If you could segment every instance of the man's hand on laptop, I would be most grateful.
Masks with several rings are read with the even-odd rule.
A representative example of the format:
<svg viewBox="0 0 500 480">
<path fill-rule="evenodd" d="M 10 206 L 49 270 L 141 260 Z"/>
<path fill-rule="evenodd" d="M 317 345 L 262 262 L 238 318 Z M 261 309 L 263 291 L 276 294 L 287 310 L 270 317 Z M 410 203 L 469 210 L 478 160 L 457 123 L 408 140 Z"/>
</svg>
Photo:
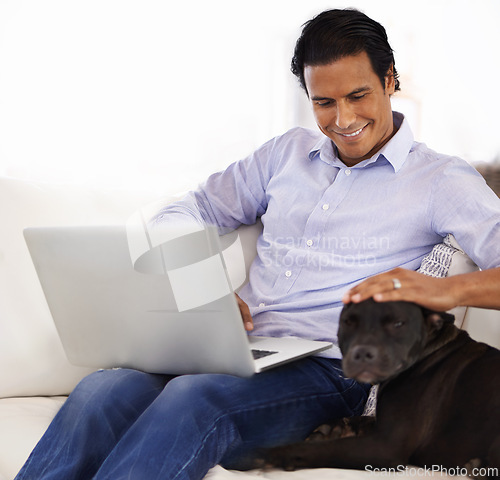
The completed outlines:
<svg viewBox="0 0 500 480">
<path fill-rule="evenodd" d="M 248 305 L 236 294 L 235 294 L 240 311 L 243 320 L 245 331 L 249 331 L 253 330 L 254 326 L 253 325 L 253 321 Z"/>
</svg>

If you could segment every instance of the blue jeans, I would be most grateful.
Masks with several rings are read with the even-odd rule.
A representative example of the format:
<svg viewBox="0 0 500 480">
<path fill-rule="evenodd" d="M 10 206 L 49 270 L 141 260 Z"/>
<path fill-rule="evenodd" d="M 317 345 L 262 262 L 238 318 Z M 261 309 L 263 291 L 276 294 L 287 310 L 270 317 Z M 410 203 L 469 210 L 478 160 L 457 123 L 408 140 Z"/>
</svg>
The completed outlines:
<svg viewBox="0 0 500 480">
<path fill-rule="evenodd" d="M 252 452 L 258 448 L 276 446 L 304 439 L 315 427 L 334 418 L 361 414 L 369 387 L 343 377 L 338 359 L 308 358 L 246 378 L 214 374 L 190 375 L 176 377 L 149 374 L 129 369 L 105 370 L 94 373 L 82 380 L 62 407 L 15 480 L 115 480 L 126 479 L 145 480 L 202 479 L 210 468 L 218 464 L 231 468 L 245 469 L 251 465 Z"/>
</svg>

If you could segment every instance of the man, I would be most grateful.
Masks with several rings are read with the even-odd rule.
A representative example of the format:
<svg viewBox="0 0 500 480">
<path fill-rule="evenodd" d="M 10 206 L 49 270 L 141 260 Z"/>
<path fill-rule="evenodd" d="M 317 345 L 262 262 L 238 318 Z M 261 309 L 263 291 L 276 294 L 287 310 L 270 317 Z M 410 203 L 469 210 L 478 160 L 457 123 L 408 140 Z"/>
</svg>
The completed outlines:
<svg viewBox="0 0 500 480">
<path fill-rule="evenodd" d="M 323 13 L 306 24 L 297 45 L 292 67 L 309 95 L 320 132 L 296 128 L 258 148 L 251 156 L 210 177 L 205 184 L 178 203 L 165 207 L 152 221 L 159 229 L 163 223 L 190 220 L 217 225 L 222 232 L 261 219 L 265 230 L 258 240 L 258 255 L 251 268 L 249 284 L 241 291 L 240 306 L 247 329 L 258 335 L 293 336 L 336 341 L 337 320 L 343 303 L 372 296 L 381 301 L 396 298 L 417 301 L 430 307 L 447 308 L 462 304 L 500 308 L 500 202 L 474 170 L 461 160 L 437 154 L 414 141 L 404 116 L 391 111 L 390 97 L 399 87 L 393 56 L 383 27 L 356 10 L 331 10 Z M 245 379 L 224 375 L 161 376 L 129 370 L 101 371 L 89 376 L 77 386 L 18 475 L 17 479 L 201 479 L 214 464 L 245 469 L 256 448 L 289 443 L 306 437 L 317 425 L 337 417 L 361 413 L 368 387 L 344 378 L 340 366 L 340 353 L 336 344 L 326 355 L 303 360 Z M 463 248 L 485 271 L 455 279 L 431 279 L 415 273 L 425 255 L 449 233 L 453 233 Z"/>
</svg>

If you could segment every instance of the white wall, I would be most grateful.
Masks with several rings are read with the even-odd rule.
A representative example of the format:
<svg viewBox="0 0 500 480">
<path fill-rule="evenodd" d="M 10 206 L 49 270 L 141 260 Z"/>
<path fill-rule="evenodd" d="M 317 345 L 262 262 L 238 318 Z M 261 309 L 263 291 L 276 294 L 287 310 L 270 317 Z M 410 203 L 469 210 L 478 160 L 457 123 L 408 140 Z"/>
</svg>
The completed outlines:
<svg viewBox="0 0 500 480">
<path fill-rule="evenodd" d="M 402 79 L 403 93 L 395 98 L 395 104 L 409 115 L 418 139 L 443 152 L 459 154 L 471 161 L 491 161 L 500 151 L 497 114 L 500 109 L 499 81 L 500 3 L 496 0 L 421 0 L 417 2 L 395 2 L 391 0 L 361 0 L 350 3 L 313 0 L 211 0 L 173 1 L 165 0 L 0 0 L 0 174 L 29 178 L 149 188 L 160 191 L 191 187 L 210 173 L 249 153 L 255 146 L 297 124 L 313 125 L 304 96 L 288 69 L 293 47 L 302 23 L 325 8 L 356 6 L 386 25 Z"/>
</svg>

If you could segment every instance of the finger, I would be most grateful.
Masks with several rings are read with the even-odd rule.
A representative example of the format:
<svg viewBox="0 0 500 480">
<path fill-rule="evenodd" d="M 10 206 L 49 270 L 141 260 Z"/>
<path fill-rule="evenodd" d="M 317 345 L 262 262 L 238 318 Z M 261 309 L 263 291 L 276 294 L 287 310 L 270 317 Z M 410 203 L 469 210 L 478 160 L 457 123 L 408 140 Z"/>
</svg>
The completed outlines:
<svg viewBox="0 0 500 480">
<path fill-rule="evenodd" d="M 378 301 L 400 300 L 402 298 L 401 291 L 403 284 L 407 284 L 406 272 L 402 269 L 398 268 L 391 271 L 376 275 L 365 280 L 348 291 L 343 298 L 343 303 L 358 303 L 372 297 Z"/>
<path fill-rule="evenodd" d="M 252 331 L 254 327 L 252 317 L 248 306 L 235 292 L 235 295 L 242 318 L 245 330 L 248 331 Z"/>
<path fill-rule="evenodd" d="M 387 292 L 393 289 L 392 281 L 388 280 L 380 279 L 375 280 L 371 279 L 360 284 L 356 287 L 347 292 L 343 299 L 343 303 L 358 303 L 382 293 Z"/>
<path fill-rule="evenodd" d="M 403 300 L 410 301 L 408 297 L 405 297 L 404 292 L 403 292 L 396 290 L 391 290 L 393 291 L 389 291 L 381 293 L 376 293 L 371 297 L 377 302 L 381 302 L 398 301 Z"/>
<path fill-rule="evenodd" d="M 399 268 L 370 278 L 352 289 L 346 296 L 352 303 L 357 303 L 371 297 L 377 302 L 400 301 L 406 301 L 415 303 L 427 308 L 438 311 L 445 311 L 450 309 L 457 305 L 450 290 L 449 279 L 445 278 L 435 278 L 412 271 Z"/>
<path fill-rule="evenodd" d="M 450 286 L 447 278 L 436 278 L 425 276 L 409 278 L 403 281 L 403 288 L 376 294 L 373 297 L 376 302 L 397 301 L 401 300 L 415 303 L 423 307 L 436 311 L 447 311 L 457 306 L 457 303 L 449 289 Z"/>
<path fill-rule="evenodd" d="M 404 299 L 408 299 L 408 293 L 413 290 L 407 288 L 407 283 L 403 290 L 402 281 L 398 278 L 392 277 L 390 278 L 384 278 L 377 287 L 371 294 L 371 296 L 374 300 L 378 302 L 397 301 Z"/>
</svg>

